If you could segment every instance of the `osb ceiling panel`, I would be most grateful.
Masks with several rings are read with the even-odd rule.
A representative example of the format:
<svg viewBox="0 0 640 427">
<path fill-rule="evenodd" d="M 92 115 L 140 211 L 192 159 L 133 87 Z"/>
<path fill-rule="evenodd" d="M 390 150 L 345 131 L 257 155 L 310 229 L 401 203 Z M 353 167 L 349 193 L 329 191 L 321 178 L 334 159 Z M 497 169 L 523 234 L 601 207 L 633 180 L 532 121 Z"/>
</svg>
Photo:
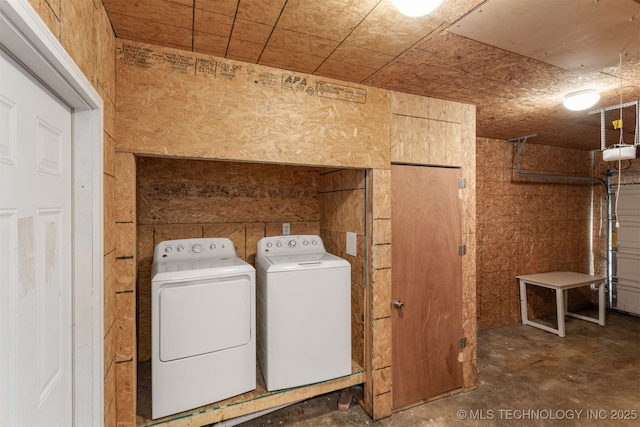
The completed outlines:
<svg viewBox="0 0 640 427">
<path fill-rule="evenodd" d="M 568 0 L 556 1 L 550 10 L 548 0 L 530 0 L 523 2 L 508 0 L 489 0 L 459 21 L 449 30 L 459 35 L 551 64 L 569 70 L 577 71 L 584 70 L 596 71 L 602 68 L 618 64 L 620 52 L 624 54 L 627 60 L 640 58 L 640 19 L 637 20 L 638 6 L 633 0 Z"/>
<path fill-rule="evenodd" d="M 427 17 L 409 18 L 399 14 L 387 0 L 103 0 L 117 37 L 223 57 L 388 89 L 477 105 L 477 136 L 504 139 L 537 133 L 527 142 L 585 149 L 598 149 L 600 145 L 600 116 L 568 111 L 560 104 L 567 93 L 588 88 L 597 88 L 603 96 L 594 109 L 619 104 L 621 82 L 623 102 L 640 99 L 640 25 L 640 0 L 533 0 L 535 4 L 510 0 L 447 0 Z M 500 33 L 500 40 L 474 40 L 477 36 L 456 34 L 472 20 L 474 28 L 510 30 L 511 34 Z M 581 61 L 586 67 L 574 66 L 570 54 L 577 50 L 584 53 Z M 634 124 L 625 122 L 625 141 L 632 141 Z M 518 35 L 517 44 L 526 46 L 526 50 L 512 48 L 509 35 Z M 603 42 L 620 44 L 623 38 L 625 45 L 612 50 L 603 48 Z M 618 48 L 623 53 L 622 68 L 610 58 L 619 56 Z M 485 8 L 498 16 L 482 21 Z M 564 64 L 555 58 L 565 57 Z"/>
</svg>

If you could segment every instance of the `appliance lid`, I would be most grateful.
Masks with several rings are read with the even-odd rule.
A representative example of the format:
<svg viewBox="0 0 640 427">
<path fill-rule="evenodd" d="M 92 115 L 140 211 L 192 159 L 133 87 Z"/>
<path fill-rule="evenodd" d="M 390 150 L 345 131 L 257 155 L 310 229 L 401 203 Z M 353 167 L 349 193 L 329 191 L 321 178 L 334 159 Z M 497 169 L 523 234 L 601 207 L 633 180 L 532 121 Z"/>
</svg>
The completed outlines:
<svg viewBox="0 0 640 427">
<path fill-rule="evenodd" d="M 230 275 L 255 271 L 254 267 L 237 257 L 227 257 L 223 258 L 198 258 L 192 259 L 162 260 L 153 263 L 152 272 L 152 280 L 173 280 L 200 277 Z"/>
<path fill-rule="evenodd" d="M 331 268 L 351 266 L 347 260 L 326 252 L 304 252 L 306 253 L 286 254 L 281 254 L 267 255 L 257 260 L 264 266 L 268 272 L 298 270 L 306 270 Z"/>
</svg>

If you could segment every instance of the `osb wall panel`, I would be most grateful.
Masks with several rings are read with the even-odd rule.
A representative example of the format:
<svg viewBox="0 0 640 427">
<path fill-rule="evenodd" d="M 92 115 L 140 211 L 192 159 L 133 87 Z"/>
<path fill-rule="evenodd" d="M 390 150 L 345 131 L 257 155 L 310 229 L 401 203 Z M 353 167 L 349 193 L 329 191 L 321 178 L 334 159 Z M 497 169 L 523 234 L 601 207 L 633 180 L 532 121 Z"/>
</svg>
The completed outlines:
<svg viewBox="0 0 640 427">
<path fill-rule="evenodd" d="M 372 189 L 369 202 L 372 207 L 371 220 L 372 224 L 372 238 L 368 240 L 371 263 L 370 297 L 372 302 L 372 310 L 370 314 L 371 330 L 366 332 L 372 336 L 369 350 L 371 363 L 367 378 L 370 385 L 365 388 L 365 403 L 371 402 L 372 407 L 367 410 L 379 419 L 391 414 L 391 359 L 378 356 L 391 348 L 390 336 L 391 332 L 390 328 L 391 278 L 391 259 L 390 255 L 391 243 L 390 221 L 391 217 L 391 181 L 390 168 L 382 169 L 375 169 L 371 171 L 369 178 Z M 388 332 L 384 329 L 389 326 Z"/>
<path fill-rule="evenodd" d="M 447 148 L 448 161 L 461 166 L 463 175 L 466 181 L 465 186 L 460 192 L 463 209 L 463 239 L 466 246 L 466 254 L 462 259 L 463 332 L 468 339 L 468 344 L 463 353 L 463 389 L 468 390 L 477 387 L 477 369 L 476 365 L 477 343 L 477 312 L 476 285 L 477 249 L 478 245 L 477 234 L 477 181 L 476 158 L 476 117 L 475 106 L 455 103 L 446 103 L 445 112 L 452 121 L 459 113 L 462 126 L 456 128 L 447 137 L 451 142 L 451 147 Z"/>
<path fill-rule="evenodd" d="M 115 102 L 116 98 L 115 81 L 115 40 L 111 24 L 105 10 L 101 7 L 96 10 L 95 17 L 96 22 L 95 35 L 96 44 L 95 49 L 97 51 L 96 60 L 96 74 L 97 84 L 104 92 L 103 99 L 108 98 L 109 103 L 105 99 L 105 104 L 109 104 L 109 117 L 105 119 L 104 129 L 111 137 L 115 139 Z"/>
<path fill-rule="evenodd" d="M 116 244 L 115 221 L 115 208 L 114 210 L 116 179 L 112 176 L 107 174 L 103 174 L 103 199 L 105 207 L 103 217 L 104 224 L 103 227 L 103 245 L 104 253 L 106 254 L 115 249 Z"/>
<path fill-rule="evenodd" d="M 71 55 L 84 74 L 95 86 L 97 81 L 96 76 L 97 65 L 96 44 L 96 24 L 95 26 L 97 8 L 93 1 L 81 0 L 66 0 L 60 2 L 60 17 L 62 29 L 60 39 L 61 43 Z M 100 5 L 100 11 L 104 14 L 102 5 Z"/>
<path fill-rule="evenodd" d="M 361 366 L 365 367 L 365 331 L 364 327 L 365 305 L 365 264 L 364 241 L 366 233 L 364 228 L 365 216 L 365 171 L 349 169 L 326 172 L 320 174 L 319 185 L 321 237 L 328 251 L 349 261 L 351 265 L 352 301 L 351 309 L 352 325 L 351 331 L 352 339 L 352 358 Z M 346 253 L 346 232 L 356 232 L 356 256 L 350 255 Z"/>
<path fill-rule="evenodd" d="M 117 114 L 119 127 L 118 150 L 136 153 L 313 165 L 363 167 L 385 167 L 389 162 L 388 138 L 389 108 L 388 91 L 320 78 L 311 75 L 285 72 L 277 69 L 227 60 L 205 55 L 127 41 L 118 43 L 116 56 L 118 97 Z"/>
<path fill-rule="evenodd" d="M 287 222 L 319 220 L 317 180 L 317 170 L 303 167 L 283 167 L 274 165 L 156 158 L 138 158 L 138 190 L 138 224 L 181 224 L 189 223 L 234 222 Z"/>
<path fill-rule="evenodd" d="M 135 384 L 135 379 L 137 374 L 136 339 L 136 273 L 135 262 L 137 243 L 135 216 L 135 160 L 132 154 L 126 153 L 114 153 L 112 157 L 113 164 L 112 168 L 115 174 L 115 203 L 113 216 L 115 221 L 116 246 L 115 251 L 115 314 L 116 320 L 113 328 L 115 335 L 115 359 L 117 363 L 115 367 L 116 403 L 114 412 L 117 418 L 117 424 L 121 426 L 134 425 L 136 410 L 135 390 L 130 386 Z M 111 136 L 105 133 L 105 139 Z M 107 91 L 100 89 L 103 93 Z"/>
<path fill-rule="evenodd" d="M 519 178 L 514 176 L 516 144 L 503 141 L 479 138 L 477 142 L 477 230 L 479 243 L 477 265 L 477 295 L 478 325 L 481 330 L 520 322 L 520 297 L 516 275 L 559 270 L 567 270 L 589 273 L 590 255 L 589 233 L 591 225 L 590 220 L 591 192 L 601 190 L 589 184 L 565 181 Z M 586 151 L 536 145 L 524 147 L 520 166 L 523 172 L 563 175 L 589 176 L 591 172 L 590 153 Z M 543 289 L 533 288 L 528 291 L 531 316 L 543 316 L 554 312 L 555 298 Z M 580 294 L 570 297 L 574 304 L 584 304 L 584 297 Z M 587 300 L 596 295 L 586 295 Z"/>
<path fill-rule="evenodd" d="M 391 162 L 429 165 L 460 166 L 467 163 L 463 163 L 464 149 L 471 145 L 468 141 L 463 141 L 463 135 L 471 128 L 474 117 L 468 117 L 467 111 L 473 110 L 473 106 L 401 93 L 393 92 L 391 96 Z"/>
<path fill-rule="evenodd" d="M 347 189 L 340 191 L 324 192 L 320 193 L 320 204 L 323 208 L 321 212 L 321 222 L 327 229 L 350 231 L 364 236 L 364 192 L 360 189 Z M 325 206 L 330 206 L 332 210 L 324 209 Z"/>
<path fill-rule="evenodd" d="M 116 153 L 114 160 L 114 168 L 116 175 L 116 179 L 117 185 L 115 191 L 115 195 L 117 202 L 115 209 L 115 220 L 118 222 L 135 222 L 136 198 L 136 162 L 134 156 L 128 153 Z"/>
<path fill-rule="evenodd" d="M 29 0 L 30 3 L 56 38 L 60 39 L 61 30 L 60 13 L 60 0 Z"/>
<path fill-rule="evenodd" d="M 136 408 L 137 398 L 136 379 L 137 365 L 134 360 L 118 363 L 117 362 L 115 375 L 116 379 L 116 410 L 117 426 L 136 427 Z"/>
<path fill-rule="evenodd" d="M 418 163 L 430 165 L 452 165 L 452 154 L 448 153 L 448 149 L 451 145 L 452 137 L 460 126 L 460 123 L 453 123 L 437 120 L 403 116 L 394 114 L 392 118 L 392 130 L 391 153 L 393 161 L 404 163 Z"/>
</svg>

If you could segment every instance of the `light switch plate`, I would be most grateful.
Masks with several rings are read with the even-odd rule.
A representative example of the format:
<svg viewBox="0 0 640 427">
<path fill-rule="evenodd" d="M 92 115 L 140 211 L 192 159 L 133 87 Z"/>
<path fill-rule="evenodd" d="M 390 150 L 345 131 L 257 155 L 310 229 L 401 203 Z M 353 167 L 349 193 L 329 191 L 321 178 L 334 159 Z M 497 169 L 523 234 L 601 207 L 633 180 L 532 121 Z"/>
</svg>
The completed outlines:
<svg viewBox="0 0 640 427">
<path fill-rule="evenodd" d="M 357 251 L 356 250 L 356 245 L 357 237 L 356 233 L 350 232 L 346 232 L 346 253 L 349 255 L 356 256 Z"/>
<path fill-rule="evenodd" d="M 283 223 L 282 226 L 282 234 L 285 235 L 290 235 L 290 223 Z"/>
</svg>

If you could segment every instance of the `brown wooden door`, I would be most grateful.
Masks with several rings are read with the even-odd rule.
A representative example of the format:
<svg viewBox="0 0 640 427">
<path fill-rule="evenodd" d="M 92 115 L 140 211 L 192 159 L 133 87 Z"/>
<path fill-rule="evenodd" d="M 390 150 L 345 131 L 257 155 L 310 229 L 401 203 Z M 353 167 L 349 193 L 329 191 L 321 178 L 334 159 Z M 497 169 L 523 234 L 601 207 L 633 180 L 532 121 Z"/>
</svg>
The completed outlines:
<svg viewBox="0 0 640 427">
<path fill-rule="evenodd" d="M 392 307 L 392 335 L 393 409 L 398 410 L 462 386 L 462 364 L 459 360 L 459 340 L 462 336 L 461 257 L 458 252 L 461 242 L 461 203 L 458 193 L 459 169 L 400 165 L 392 165 L 392 301 L 399 301 L 404 305 L 400 308 Z"/>
</svg>

